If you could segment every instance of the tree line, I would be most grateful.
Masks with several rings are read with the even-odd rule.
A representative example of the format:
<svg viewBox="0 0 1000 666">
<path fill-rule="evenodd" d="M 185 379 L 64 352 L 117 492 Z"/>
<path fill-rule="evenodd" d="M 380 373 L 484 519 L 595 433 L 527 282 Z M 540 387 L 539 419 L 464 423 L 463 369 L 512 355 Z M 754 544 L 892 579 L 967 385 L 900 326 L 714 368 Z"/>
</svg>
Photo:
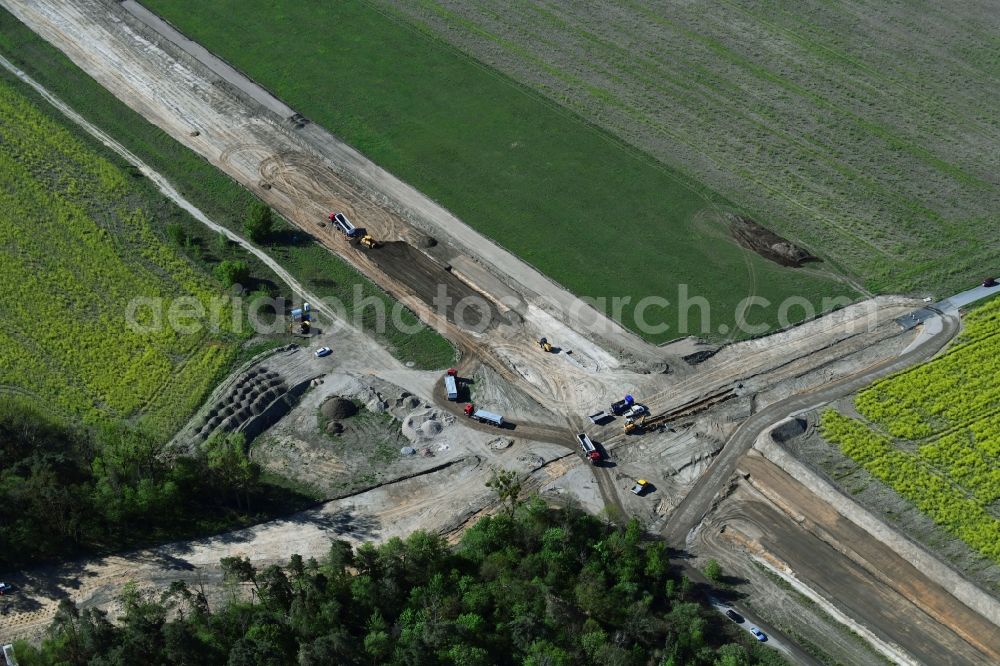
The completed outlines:
<svg viewBox="0 0 1000 666">
<path fill-rule="evenodd" d="M 11 570 L 42 561 L 62 559 L 78 554 L 95 553 L 201 534 L 209 534 L 257 521 L 281 511 L 304 505 L 306 500 L 261 482 L 260 468 L 249 458 L 243 436 L 214 437 L 192 454 L 165 457 L 162 442 L 139 428 L 120 423 L 87 430 L 65 424 L 40 412 L 36 407 L 17 397 L 6 397 L 0 402 L 0 570 Z"/>
<path fill-rule="evenodd" d="M 377 545 L 333 541 L 326 555 L 317 559 L 294 556 L 282 566 L 257 567 L 245 558 L 222 559 L 228 592 L 212 604 L 203 592 L 178 582 L 156 597 L 128 585 L 121 593 L 121 617 L 111 618 L 98 609 L 81 610 L 64 600 L 46 638 L 39 646 L 16 645 L 21 666 L 46 664 L 232 666 L 422 665 L 633 666 L 757 666 L 785 663 L 777 653 L 750 640 L 745 632 L 733 631 L 725 619 L 699 602 L 699 590 L 673 567 L 663 542 L 645 540 L 637 520 L 622 527 L 609 526 L 575 508 L 553 509 L 537 498 L 474 524 L 453 549 L 439 536 L 421 531 Z"/>
</svg>

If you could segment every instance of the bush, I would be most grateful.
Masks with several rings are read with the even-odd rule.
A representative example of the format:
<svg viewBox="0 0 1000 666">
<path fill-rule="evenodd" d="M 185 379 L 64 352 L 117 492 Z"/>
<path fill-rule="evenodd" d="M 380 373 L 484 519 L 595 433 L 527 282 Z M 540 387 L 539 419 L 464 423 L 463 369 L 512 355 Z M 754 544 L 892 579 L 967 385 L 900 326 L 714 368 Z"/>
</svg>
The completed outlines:
<svg viewBox="0 0 1000 666">
<path fill-rule="evenodd" d="M 250 207 L 244 226 L 245 233 L 254 243 L 260 243 L 264 241 L 269 237 L 273 230 L 274 224 L 274 219 L 271 209 L 265 204 L 258 202 L 254 202 Z"/>
<path fill-rule="evenodd" d="M 249 278 L 249 268 L 245 261 L 239 260 L 224 260 L 216 266 L 215 273 L 219 280 L 228 288 L 234 285 L 246 283 Z"/>
<path fill-rule="evenodd" d="M 720 564 L 714 559 L 710 559 L 706 564 L 703 571 L 704 575 L 713 583 L 719 583 L 722 577 L 722 570 Z"/>
<path fill-rule="evenodd" d="M 175 223 L 171 223 L 166 225 L 165 229 L 167 237 L 175 246 L 180 247 L 184 246 L 185 242 L 187 239 L 185 231 L 180 224 Z"/>
</svg>

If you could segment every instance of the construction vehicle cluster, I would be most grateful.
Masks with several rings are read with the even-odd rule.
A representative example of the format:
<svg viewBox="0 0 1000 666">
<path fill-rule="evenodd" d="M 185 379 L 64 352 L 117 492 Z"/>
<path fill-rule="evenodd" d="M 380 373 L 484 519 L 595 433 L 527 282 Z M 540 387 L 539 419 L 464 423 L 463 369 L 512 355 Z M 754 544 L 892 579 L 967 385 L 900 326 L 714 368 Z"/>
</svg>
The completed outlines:
<svg viewBox="0 0 1000 666">
<path fill-rule="evenodd" d="M 303 335 L 308 335 L 311 330 L 311 305 L 307 302 L 300 308 L 291 309 L 291 322 L 289 326 L 289 332 L 293 333 L 297 332 Z"/>
<path fill-rule="evenodd" d="M 479 422 L 497 427 L 504 427 L 506 422 L 502 415 L 476 408 L 474 404 L 470 402 L 464 406 L 463 413 L 469 418 Z M 447 399 L 453 402 L 459 402 L 459 385 L 461 380 L 455 368 L 449 368 L 444 377 L 444 383 Z"/>
</svg>

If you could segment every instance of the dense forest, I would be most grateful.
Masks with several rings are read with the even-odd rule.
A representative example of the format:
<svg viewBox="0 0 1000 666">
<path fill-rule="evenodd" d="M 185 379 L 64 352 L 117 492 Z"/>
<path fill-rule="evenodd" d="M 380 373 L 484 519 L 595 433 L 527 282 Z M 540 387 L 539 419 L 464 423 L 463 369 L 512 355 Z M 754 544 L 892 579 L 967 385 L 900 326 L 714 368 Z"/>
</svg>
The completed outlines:
<svg viewBox="0 0 1000 666">
<path fill-rule="evenodd" d="M 188 536 L 213 533 L 257 521 L 304 504 L 306 500 L 260 482 L 260 469 L 249 459 L 241 436 L 212 439 L 195 454 L 168 458 L 163 455 L 163 443 L 138 428 L 124 425 L 82 430 L 57 422 L 15 396 L 0 398 L 0 571 L 84 553 L 97 553 Z"/>
<path fill-rule="evenodd" d="M 598 665 L 743 666 L 785 663 L 774 651 L 753 642 L 744 632 L 733 631 L 724 618 L 698 602 L 699 589 L 674 571 L 663 543 L 645 541 L 636 520 L 616 529 L 576 509 L 552 509 L 536 498 L 494 517 L 485 518 L 468 530 L 454 549 L 438 536 L 420 532 L 376 546 L 334 541 L 322 561 L 294 556 L 284 565 L 259 569 L 244 558 L 222 560 L 228 586 L 224 601 L 210 604 L 202 592 L 179 582 L 156 598 L 129 586 L 122 591 L 122 616 L 113 619 L 94 609 L 80 610 L 64 600 L 47 638 L 40 646 L 17 645 L 20 666 L 47 664 L 84 665 L 286 665 L 311 666 L 384 664 L 473 666 L 495 664 L 543 666 Z"/>
</svg>

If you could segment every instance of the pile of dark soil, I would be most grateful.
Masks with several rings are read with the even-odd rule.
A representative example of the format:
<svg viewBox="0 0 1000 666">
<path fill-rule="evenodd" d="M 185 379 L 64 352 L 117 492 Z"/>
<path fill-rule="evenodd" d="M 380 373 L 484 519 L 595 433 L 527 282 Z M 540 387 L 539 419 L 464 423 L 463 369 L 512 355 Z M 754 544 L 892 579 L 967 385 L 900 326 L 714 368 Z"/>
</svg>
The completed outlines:
<svg viewBox="0 0 1000 666">
<path fill-rule="evenodd" d="M 787 267 L 801 267 L 804 263 L 818 261 L 822 261 L 804 249 L 768 230 L 752 219 L 742 215 L 729 215 L 731 221 L 730 228 L 731 232 L 740 245 L 755 252 L 766 259 Z"/>
<path fill-rule="evenodd" d="M 808 425 L 805 419 L 799 418 L 791 420 L 772 430 L 771 435 L 772 439 L 779 443 L 784 443 L 802 434 L 806 431 Z"/>
<path fill-rule="evenodd" d="M 326 419 L 335 420 L 350 418 L 358 413 L 358 408 L 352 401 L 338 396 L 333 396 L 321 405 L 321 413 Z"/>
<path fill-rule="evenodd" d="M 722 347 L 718 347 L 713 349 L 704 349 L 682 357 L 684 361 L 690 365 L 696 365 L 703 362 L 716 354 Z"/>
</svg>

